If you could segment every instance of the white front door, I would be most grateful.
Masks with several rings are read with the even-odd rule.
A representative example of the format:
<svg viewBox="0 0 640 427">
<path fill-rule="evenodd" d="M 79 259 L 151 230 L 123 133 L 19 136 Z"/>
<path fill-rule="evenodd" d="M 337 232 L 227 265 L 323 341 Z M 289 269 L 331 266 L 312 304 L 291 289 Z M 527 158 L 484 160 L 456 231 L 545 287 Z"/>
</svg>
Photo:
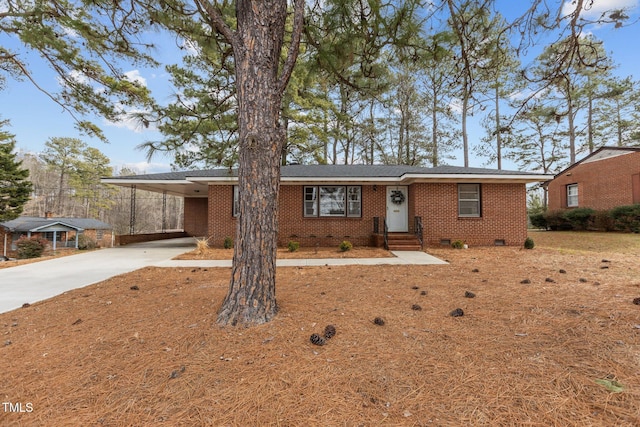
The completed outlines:
<svg viewBox="0 0 640 427">
<path fill-rule="evenodd" d="M 387 186 L 386 206 L 387 212 L 387 217 L 386 219 L 389 232 L 408 232 L 408 186 Z"/>
</svg>

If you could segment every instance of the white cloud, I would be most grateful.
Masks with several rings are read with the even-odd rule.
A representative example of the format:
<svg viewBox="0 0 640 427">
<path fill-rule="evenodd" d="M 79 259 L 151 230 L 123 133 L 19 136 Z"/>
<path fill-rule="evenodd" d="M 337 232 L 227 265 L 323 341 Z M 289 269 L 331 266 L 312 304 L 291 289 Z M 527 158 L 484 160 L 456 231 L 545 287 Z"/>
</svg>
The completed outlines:
<svg viewBox="0 0 640 427">
<path fill-rule="evenodd" d="M 105 120 L 104 119 L 104 123 L 108 126 L 110 126 L 129 130 L 139 134 L 144 132 L 151 131 L 156 131 L 157 127 L 152 123 L 150 123 L 146 126 L 142 123 L 138 117 L 139 113 L 144 113 L 148 112 L 143 110 L 137 109 L 122 109 L 120 113 L 120 119 L 116 122 Z"/>
<path fill-rule="evenodd" d="M 196 43 L 188 39 L 184 39 L 181 45 L 181 49 L 182 49 L 186 50 L 188 54 L 192 56 L 196 56 L 200 54 L 200 51 Z"/>
<path fill-rule="evenodd" d="M 125 77 L 132 82 L 136 82 L 140 84 L 141 86 L 146 87 L 147 85 L 147 80 L 143 77 L 141 75 L 139 70 L 132 70 L 124 73 Z"/>
<path fill-rule="evenodd" d="M 130 170 L 137 174 L 146 174 L 155 173 L 166 172 L 171 170 L 171 165 L 167 163 L 152 162 L 140 161 L 141 162 L 129 163 L 125 163 L 117 169 L 121 170 L 125 168 Z"/>
<path fill-rule="evenodd" d="M 594 0 L 592 6 L 588 9 L 584 9 L 581 14 L 583 18 L 591 20 L 596 20 L 600 18 L 602 14 L 608 11 L 621 9 L 630 10 L 638 7 L 638 0 Z M 563 16 L 566 16 L 575 11 L 575 5 L 573 0 L 567 0 L 563 6 Z M 588 2 L 584 3 L 588 5 Z"/>
<path fill-rule="evenodd" d="M 76 70 L 72 70 L 69 74 L 70 79 L 78 83 L 84 84 L 88 84 L 90 81 L 88 77 L 84 74 L 81 72 Z"/>
</svg>

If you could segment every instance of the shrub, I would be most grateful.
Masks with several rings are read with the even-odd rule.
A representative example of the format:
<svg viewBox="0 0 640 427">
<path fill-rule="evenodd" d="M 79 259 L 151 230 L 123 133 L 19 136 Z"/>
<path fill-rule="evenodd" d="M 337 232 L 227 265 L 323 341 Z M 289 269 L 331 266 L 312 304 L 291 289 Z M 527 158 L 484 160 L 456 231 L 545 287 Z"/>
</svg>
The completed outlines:
<svg viewBox="0 0 640 427">
<path fill-rule="evenodd" d="M 611 210 L 610 215 L 614 223 L 615 228 L 622 231 L 640 233 L 640 204 L 635 204 L 633 205 L 620 206 Z"/>
<path fill-rule="evenodd" d="M 543 214 L 546 221 L 548 228 L 555 231 L 558 230 L 571 230 L 572 228 L 571 224 L 564 216 L 564 211 L 549 211 Z"/>
<path fill-rule="evenodd" d="M 227 236 L 227 237 L 224 238 L 223 246 L 225 249 L 229 249 L 233 248 L 234 245 L 233 240 L 232 238 Z"/>
<path fill-rule="evenodd" d="M 97 242 L 84 234 L 79 234 L 78 237 L 78 249 L 83 250 L 88 250 L 95 249 L 97 246 Z"/>
<path fill-rule="evenodd" d="M 22 236 L 16 243 L 17 249 L 17 257 L 20 259 L 36 258 L 41 257 L 48 243 L 48 241 L 39 237 L 33 237 L 27 238 L 26 236 Z"/>
<path fill-rule="evenodd" d="M 456 240 L 451 243 L 451 247 L 455 249 L 462 249 L 464 246 L 464 242 L 461 240 Z"/>
<path fill-rule="evenodd" d="M 345 240 L 341 242 L 339 246 L 340 251 L 345 252 L 351 250 L 353 247 L 352 243 L 346 240 Z"/>
<path fill-rule="evenodd" d="M 201 255 L 205 253 L 209 247 L 208 240 L 208 238 L 199 238 L 201 239 L 196 238 L 196 250 L 197 254 Z"/>
<path fill-rule="evenodd" d="M 611 215 L 610 211 L 596 211 L 591 218 L 590 227 L 596 230 L 605 231 L 612 231 L 616 229 L 614 221 Z"/>
<path fill-rule="evenodd" d="M 547 221 L 544 215 L 544 213 L 535 213 L 537 214 L 532 214 L 529 216 L 530 222 L 532 227 L 540 229 L 547 229 Z"/>
<path fill-rule="evenodd" d="M 589 224 L 592 220 L 592 218 L 595 213 L 594 209 L 588 208 L 575 208 L 577 209 L 568 210 L 564 212 L 563 217 L 571 226 L 575 230 L 586 230 Z"/>
<path fill-rule="evenodd" d="M 534 240 L 529 237 L 528 236 L 525 240 L 524 244 L 524 248 L 527 249 L 533 249 L 535 245 Z"/>
<path fill-rule="evenodd" d="M 288 249 L 290 252 L 294 252 L 298 250 L 300 246 L 300 243 L 295 241 L 289 241 L 288 244 Z"/>
</svg>

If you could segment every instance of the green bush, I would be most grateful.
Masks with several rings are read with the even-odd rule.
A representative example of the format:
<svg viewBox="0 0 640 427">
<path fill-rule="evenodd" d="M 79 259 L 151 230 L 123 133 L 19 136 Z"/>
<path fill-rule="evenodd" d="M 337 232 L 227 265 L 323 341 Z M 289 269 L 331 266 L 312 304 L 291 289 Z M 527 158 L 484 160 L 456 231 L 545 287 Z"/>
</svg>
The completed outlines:
<svg viewBox="0 0 640 427">
<path fill-rule="evenodd" d="M 17 257 L 20 259 L 38 258 L 42 255 L 48 243 L 48 241 L 39 237 L 33 237 L 27 238 L 26 236 L 22 236 L 16 243 L 17 249 Z"/>
<path fill-rule="evenodd" d="M 524 244 L 524 248 L 527 249 L 533 249 L 535 245 L 535 244 L 532 238 L 528 237 L 525 240 Z"/>
<path fill-rule="evenodd" d="M 555 231 L 558 230 L 571 230 L 572 228 L 571 224 L 564 216 L 564 211 L 549 211 L 543 214 L 546 221 L 548 228 Z"/>
<path fill-rule="evenodd" d="M 596 211 L 593 216 L 590 224 L 590 228 L 597 230 L 604 231 L 612 231 L 616 230 L 614 221 L 611 215 L 610 211 Z"/>
<path fill-rule="evenodd" d="M 588 208 L 575 208 L 564 212 L 563 217 L 571 226 L 573 230 L 586 230 L 590 222 L 592 222 L 592 218 L 595 213 L 595 210 Z"/>
<path fill-rule="evenodd" d="M 234 245 L 233 240 L 232 238 L 227 236 L 227 237 L 224 238 L 223 246 L 225 249 L 229 249 L 233 248 Z"/>
<path fill-rule="evenodd" d="M 298 250 L 300 246 L 300 243 L 295 241 L 289 241 L 288 244 L 288 249 L 290 252 L 294 252 Z"/>
<path fill-rule="evenodd" d="M 97 242 L 84 234 L 79 234 L 78 237 L 78 249 L 83 250 L 88 250 L 95 249 L 97 246 Z"/>
<path fill-rule="evenodd" d="M 547 229 L 548 226 L 546 218 L 544 213 L 537 213 L 535 214 L 531 214 L 529 217 L 532 227 L 540 229 Z"/>
<path fill-rule="evenodd" d="M 636 204 L 632 205 L 620 206 L 610 210 L 610 215 L 614 223 L 614 227 L 619 230 L 627 232 L 640 233 L 640 204 Z"/>
<path fill-rule="evenodd" d="M 464 242 L 461 240 L 456 240 L 451 243 L 451 247 L 455 249 L 462 249 L 464 246 Z"/>
<path fill-rule="evenodd" d="M 345 252 L 351 250 L 353 247 L 352 243 L 346 240 L 345 240 L 341 242 L 339 246 L 340 251 Z"/>
</svg>

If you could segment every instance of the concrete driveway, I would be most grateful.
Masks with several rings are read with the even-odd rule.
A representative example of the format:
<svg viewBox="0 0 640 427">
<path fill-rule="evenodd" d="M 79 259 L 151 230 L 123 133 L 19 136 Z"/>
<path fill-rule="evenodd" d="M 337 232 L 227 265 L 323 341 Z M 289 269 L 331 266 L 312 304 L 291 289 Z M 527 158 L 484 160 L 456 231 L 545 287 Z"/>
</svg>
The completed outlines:
<svg viewBox="0 0 640 427">
<path fill-rule="evenodd" d="M 53 297 L 69 290 L 85 286 L 105 280 L 113 276 L 133 271 L 143 267 L 160 263 L 195 248 L 196 243 L 193 238 L 181 238 L 135 244 L 87 252 L 0 270 L 0 313 L 19 308 L 25 303 L 32 303 Z"/>
<path fill-rule="evenodd" d="M 135 244 L 89 252 L 4 269 L 0 269 L 0 313 L 19 308 L 25 303 L 32 303 L 53 297 L 69 290 L 90 285 L 120 274 L 127 273 L 148 266 L 171 267 L 231 267 L 231 260 L 171 260 L 176 256 L 196 248 L 196 241 L 192 238 L 180 238 Z M 393 252 L 394 257 L 382 258 L 299 259 L 277 259 L 277 266 L 365 265 L 423 265 L 448 263 L 423 252 Z"/>
</svg>

